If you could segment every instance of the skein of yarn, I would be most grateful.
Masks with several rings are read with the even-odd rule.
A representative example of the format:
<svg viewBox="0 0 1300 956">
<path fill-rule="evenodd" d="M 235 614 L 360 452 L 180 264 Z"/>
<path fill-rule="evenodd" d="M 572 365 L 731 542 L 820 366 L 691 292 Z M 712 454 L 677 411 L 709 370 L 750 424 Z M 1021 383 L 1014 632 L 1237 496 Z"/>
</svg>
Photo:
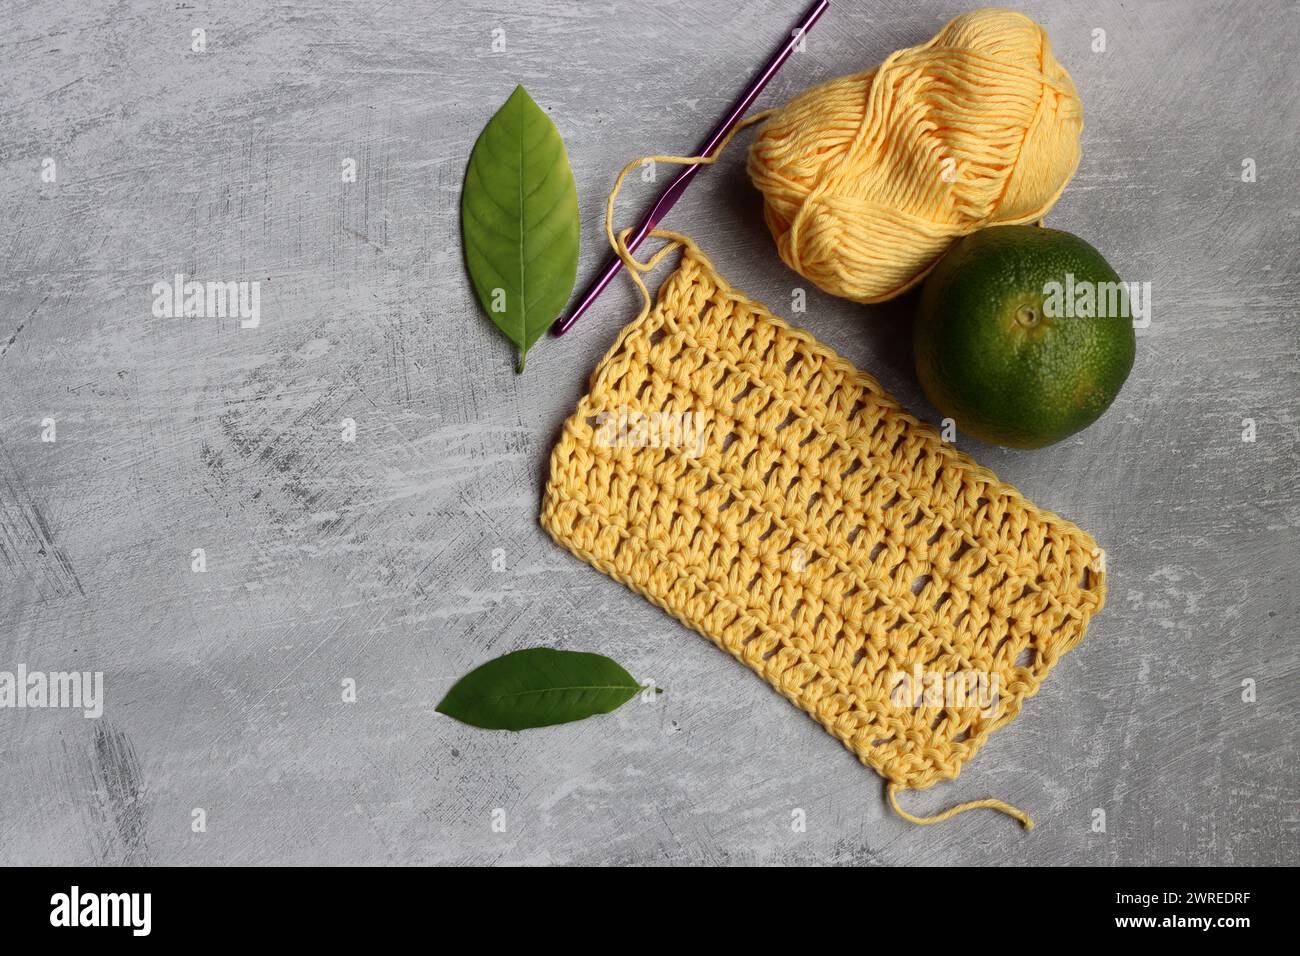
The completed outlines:
<svg viewBox="0 0 1300 956">
<path fill-rule="evenodd" d="M 1031 18 L 1009 10 L 988 8 L 957 16 L 926 44 L 893 52 L 877 69 L 830 81 L 807 91 L 773 113 L 761 127 L 748 157 L 748 175 L 764 196 L 765 218 L 786 264 L 827 292 L 863 303 L 886 301 L 918 283 L 954 240 L 989 225 L 1027 223 L 1039 219 L 1058 199 L 1079 163 L 1084 110 L 1069 74 L 1053 56 L 1045 30 Z"/>
</svg>

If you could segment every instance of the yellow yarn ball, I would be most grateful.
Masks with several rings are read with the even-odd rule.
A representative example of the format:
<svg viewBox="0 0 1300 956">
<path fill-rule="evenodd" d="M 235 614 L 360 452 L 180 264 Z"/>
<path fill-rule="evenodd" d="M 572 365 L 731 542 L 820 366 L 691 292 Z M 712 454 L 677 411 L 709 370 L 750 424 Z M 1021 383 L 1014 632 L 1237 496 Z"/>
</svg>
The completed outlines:
<svg viewBox="0 0 1300 956">
<path fill-rule="evenodd" d="M 825 83 L 798 96 L 765 121 L 749 153 L 748 174 L 764 197 L 766 220 L 786 264 L 827 292 L 864 303 L 888 300 L 919 282 L 954 240 L 988 225 L 1032 222 L 1055 203 L 1079 164 L 1083 107 L 1068 72 L 1054 59 L 1046 32 L 1033 20 L 1013 11 L 989 8 L 957 16 L 926 44 L 895 52 L 876 69 Z"/>
</svg>

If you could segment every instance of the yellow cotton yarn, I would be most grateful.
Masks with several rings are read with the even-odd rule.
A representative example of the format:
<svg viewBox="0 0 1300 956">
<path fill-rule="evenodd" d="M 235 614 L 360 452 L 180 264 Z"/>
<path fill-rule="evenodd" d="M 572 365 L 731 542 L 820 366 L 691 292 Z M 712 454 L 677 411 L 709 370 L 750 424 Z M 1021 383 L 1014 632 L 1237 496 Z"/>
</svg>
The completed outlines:
<svg viewBox="0 0 1300 956">
<path fill-rule="evenodd" d="M 1068 72 L 1053 56 L 1045 30 L 1024 14 L 989 7 L 956 17 L 926 44 L 895 52 L 874 70 L 830 81 L 807 91 L 773 113 L 760 130 L 749 154 L 748 174 L 765 199 L 765 217 L 784 262 L 825 291 L 863 303 L 885 301 L 919 282 L 954 240 L 989 225 L 1023 223 L 1039 219 L 1054 203 L 1079 165 L 1083 107 Z"/>
</svg>

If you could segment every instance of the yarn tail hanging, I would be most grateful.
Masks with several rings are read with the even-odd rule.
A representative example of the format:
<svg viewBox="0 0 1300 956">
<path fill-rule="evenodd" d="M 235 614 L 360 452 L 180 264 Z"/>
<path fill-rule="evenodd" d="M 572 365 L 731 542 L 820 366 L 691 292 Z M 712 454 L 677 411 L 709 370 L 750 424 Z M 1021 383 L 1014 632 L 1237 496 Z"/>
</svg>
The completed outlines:
<svg viewBox="0 0 1300 956">
<path fill-rule="evenodd" d="M 918 817 L 902 809 L 897 800 L 897 791 L 903 788 L 898 783 L 886 782 L 887 797 L 892 808 L 897 815 L 911 823 L 919 825 L 931 825 L 945 821 L 959 814 L 976 809 L 994 809 L 1019 821 L 1026 831 L 1033 831 L 1034 822 L 1026 812 L 1006 802 L 991 798 L 960 803 L 940 813 L 925 817 Z"/>
</svg>

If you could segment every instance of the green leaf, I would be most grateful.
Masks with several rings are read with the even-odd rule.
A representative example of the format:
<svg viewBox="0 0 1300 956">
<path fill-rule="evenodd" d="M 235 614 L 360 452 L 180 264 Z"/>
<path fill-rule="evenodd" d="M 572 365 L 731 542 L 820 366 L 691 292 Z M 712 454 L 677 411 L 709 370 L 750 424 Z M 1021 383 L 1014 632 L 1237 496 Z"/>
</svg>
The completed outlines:
<svg viewBox="0 0 1300 956">
<path fill-rule="evenodd" d="M 520 85 L 481 132 L 470 157 L 461 197 L 462 233 L 467 266 L 479 301 L 491 319 L 521 351 L 517 370 L 522 372 L 526 353 L 564 308 L 573 289 L 577 270 L 580 223 L 575 184 L 562 140 L 554 124 Z"/>
<path fill-rule="evenodd" d="M 643 689 L 619 664 L 598 654 L 535 648 L 511 653 L 485 663 L 457 681 L 435 710 L 478 728 L 518 730 L 564 723 L 615 710 Z"/>
</svg>

